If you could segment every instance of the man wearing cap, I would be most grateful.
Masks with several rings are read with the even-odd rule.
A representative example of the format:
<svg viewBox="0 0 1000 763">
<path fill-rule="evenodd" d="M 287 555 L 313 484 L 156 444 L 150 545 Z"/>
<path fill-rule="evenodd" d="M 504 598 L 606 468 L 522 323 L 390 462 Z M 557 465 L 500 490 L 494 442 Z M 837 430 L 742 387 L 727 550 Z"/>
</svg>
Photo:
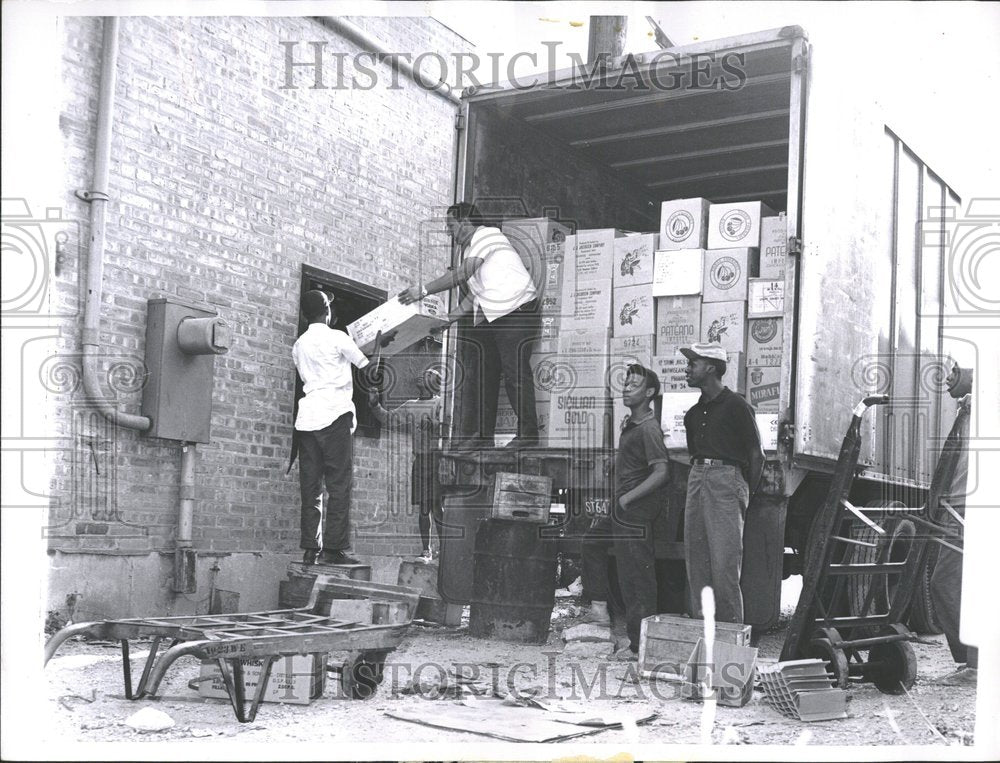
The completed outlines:
<svg viewBox="0 0 1000 763">
<path fill-rule="evenodd" d="M 743 532 L 745 515 L 751 496 L 759 484 L 763 469 L 764 457 L 753 409 L 746 400 L 723 385 L 722 380 L 726 370 L 726 353 L 719 343 L 699 343 L 679 350 L 687 359 L 686 379 L 688 386 L 701 389 L 701 397 L 684 416 L 688 452 L 692 463 L 687 485 L 684 536 L 686 564 L 694 617 L 702 618 L 701 591 L 707 586 L 712 588 L 715 601 L 715 618 L 721 622 L 743 623 L 743 604 L 740 580 L 743 552 Z"/>
<path fill-rule="evenodd" d="M 337 320 L 330 298 L 323 291 L 311 290 L 303 295 L 301 309 L 309 324 L 292 348 L 293 361 L 302 381 L 305 395 L 299 402 L 295 425 L 299 442 L 301 509 L 301 546 L 304 550 L 303 564 L 357 564 L 358 560 L 347 554 L 350 544 L 350 514 L 353 460 L 353 434 L 356 424 L 351 365 L 361 368 L 368 366 L 368 359 L 348 335 L 329 326 Z M 320 527 L 324 482 L 329 496 L 322 531 Z"/>
<path fill-rule="evenodd" d="M 483 368 L 479 404 L 480 430 L 472 436 L 476 444 L 492 447 L 495 430 L 501 374 L 504 378 L 509 401 L 518 418 L 517 434 L 510 447 L 536 446 L 539 437 L 533 378 L 530 363 L 532 344 L 539 334 L 540 318 L 537 308 L 537 291 L 534 281 L 517 252 L 499 228 L 487 226 L 475 205 L 462 201 L 447 210 L 447 227 L 455 242 L 463 249 L 463 259 L 458 267 L 428 282 L 405 289 L 397 296 L 404 305 L 415 302 L 427 295 L 462 286 L 468 288 L 469 296 L 448 316 L 451 323 L 471 312 L 475 324 L 469 335 L 478 344 Z"/>
</svg>

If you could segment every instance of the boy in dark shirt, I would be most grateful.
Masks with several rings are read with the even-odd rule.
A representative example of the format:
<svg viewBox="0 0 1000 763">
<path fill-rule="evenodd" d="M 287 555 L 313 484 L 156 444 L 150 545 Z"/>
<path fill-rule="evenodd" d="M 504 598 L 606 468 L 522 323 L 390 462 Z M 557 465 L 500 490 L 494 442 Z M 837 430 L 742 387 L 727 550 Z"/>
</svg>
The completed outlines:
<svg viewBox="0 0 1000 763">
<path fill-rule="evenodd" d="M 618 653 L 619 658 L 633 659 L 638 650 L 641 620 L 656 613 L 657 597 L 653 524 L 666 502 L 665 487 L 669 479 L 667 450 L 664 444 L 662 431 L 651 405 L 660 394 L 660 383 L 656 373 L 638 364 L 628 366 L 622 399 L 631 412 L 622 431 L 615 462 L 614 541 L 619 582 L 626 609 L 626 628 L 630 643 L 629 648 Z"/>
</svg>

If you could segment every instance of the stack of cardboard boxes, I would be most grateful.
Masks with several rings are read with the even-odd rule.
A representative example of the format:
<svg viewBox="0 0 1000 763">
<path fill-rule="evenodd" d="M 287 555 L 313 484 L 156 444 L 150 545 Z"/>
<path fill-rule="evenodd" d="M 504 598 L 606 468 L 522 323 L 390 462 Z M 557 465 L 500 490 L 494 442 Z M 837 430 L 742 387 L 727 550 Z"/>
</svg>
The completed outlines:
<svg viewBox="0 0 1000 763">
<path fill-rule="evenodd" d="M 686 359 L 677 350 L 696 342 L 719 341 L 729 357 L 724 383 L 747 398 L 755 408 L 765 450 L 775 450 L 779 376 L 782 358 L 784 269 L 786 233 L 785 219 L 760 202 L 710 204 L 705 198 L 663 201 L 659 233 L 627 233 L 614 229 L 572 231 L 558 222 L 544 218 L 507 220 L 502 227 L 535 279 L 541 311 L 541 337 L 532 356 L 537 409 L 543 445 L 555 447 L 616 447 L 626 411 L 621 397 L 626 368 L 639 362 L 659 374 L 663 392 L 661 423 L 668 448 L 686 448 L 683 416 L 701 393 L 688 387 L 685 380 Z M 517 419 L 501 391 L 498 437 L 513 437 Z"/>
<path fill-rule="evenodd" d="M 785 232 L 785 220 L 759 201 L 711 205 L 705 198 L 663 202 L 661 212 L 660 249 L 655 254 L 653 292 L 657 299 L 656 356 L 653 367 L 661 379 L 664 392 L 661 421 L 668 448 L 687 447 L 682 418 L 701 393 L 687 387 L 684 377 L 686 360 L 677 350 L 694 342 L 719 342 L 728 354 L 726 386 L 746 396 L 756 410 L 765 450 L 775 450 L 779 376 L 781 363 Z"/>
</svg>

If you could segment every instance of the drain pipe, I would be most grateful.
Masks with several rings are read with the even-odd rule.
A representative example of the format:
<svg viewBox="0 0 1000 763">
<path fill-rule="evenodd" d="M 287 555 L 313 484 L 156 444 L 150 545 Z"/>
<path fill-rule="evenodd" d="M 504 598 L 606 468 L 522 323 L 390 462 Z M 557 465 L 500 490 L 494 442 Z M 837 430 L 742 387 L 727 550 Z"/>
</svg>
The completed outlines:
<svg viewBox="0 0 1000 763">
<path fill-rule="evenodd" d="M 343 17 L 318 17 L 320 22 L 356 44 L 367 52 L 376 53 L 387 58 L 390 64 L 399 70 L 421 87 L 436 94 L 455 105 L 461 105 L 461 99 L 445 81 L 436 81 L 426 76 L 401 57 L 398 51 L 392 51 L 381 41 Z"/>
<path fill-rule="evenodd" d="M 196 444 L 192 442 L 183 442 L 181 448 L 181 459 L 178 524 L 175 541 L 174 566 L 172 589 L 177 593 L 193 593 L 197 591 L 196 572 L 196 553 L 193 547 L 193 529 L 195 474 Z"/>
<path fill-rule="evenodd" d="M 109 169 L 111 149 L 111 132 L 117 74 L 118 44 L 118 17 L 104 17 L 103 24 L 102 60 L 92 190 L 78 191 L 76 196 L 90 203 L 90 239 L 87 260 L 87 288 L 82 332 L 83 382 L 86 395 L 103 416 L 114 424 L 139 431 L 148 431 L 153 423 L 149 417 L 121 412 L 104 394 L 98 379 L 98 353 L 100 349 L 100 319 L 102 298 L 107 204 L 109 200 Z"/>
</svg>

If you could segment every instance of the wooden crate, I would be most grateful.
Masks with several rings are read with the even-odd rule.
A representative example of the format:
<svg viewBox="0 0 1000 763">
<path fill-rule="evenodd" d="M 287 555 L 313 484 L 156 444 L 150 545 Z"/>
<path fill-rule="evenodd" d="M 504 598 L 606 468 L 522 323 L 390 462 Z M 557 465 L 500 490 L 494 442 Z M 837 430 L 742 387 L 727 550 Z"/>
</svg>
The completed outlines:
<svg viewBox="0 0 1000 763">
<path fill-rule="evenodd" d="M 544 524 L 548 522 L 552 489 L 552 478 L 544 476 L 497 472 L 491 478 L 490 486 L 491 506 L 489 517 L 494 518 L 520 520 Z"/>
<path fill-rule="evenodd" d="M 638 660 L 641 676 L 660 678 L 668 680 L 683 681 L 686 666 L 698 642 L 704 635 L 704 624 L 703 620 L 670 615 L 655 615 L 642 620 Z M 716 622 L 715 641 L 739 646 L 750 646 L 751 626 Z"/>
</svg>

